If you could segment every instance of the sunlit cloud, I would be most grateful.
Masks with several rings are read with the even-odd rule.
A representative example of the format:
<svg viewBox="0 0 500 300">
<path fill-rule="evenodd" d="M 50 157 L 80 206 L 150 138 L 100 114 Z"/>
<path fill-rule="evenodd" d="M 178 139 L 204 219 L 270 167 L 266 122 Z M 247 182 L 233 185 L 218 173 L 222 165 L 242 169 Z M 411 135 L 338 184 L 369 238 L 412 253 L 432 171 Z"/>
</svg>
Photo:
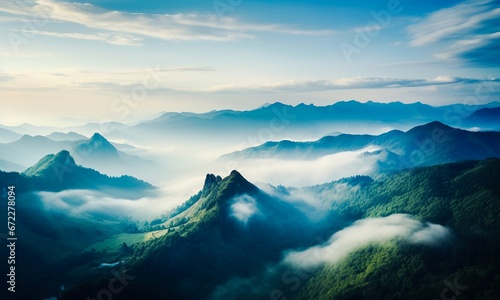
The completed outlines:
<svg viewBox="0 0 500 300">
<path fill-rule="evenodd" d="M 41 192 L 37 193 L 46 209 L 51 210 L 59 211 L 74 217 L 90 217 L 98 215 L 105 216 L 112 218 L 118 218 L 124 216 L 130 216 L 138 220 L 148 220 L 172 209 L 189 198 L 176 199 L 170 194 L 166 188 L 162 188 L 154 195 L 146 196 L 135 199 L 128 199 L 115 195 L 111 195 L 103 191 L 81 190 L 67 190 L 59 192 Z"/>
<path fill-rule="evenodd" d="M 160 82 L 172 73 L 187 72 L 214 72 L 214 68 L 202 66 L 180 66 L 167 68 L 153 67 L 147 67 L 140 69 L 104 70 L 88 70 L 77 68 L 63 68 L 46 70 L 42 69 L 22 69 L 5 71 L 3 75 L 0 74 L 0 83 L 3 77 L 10 80 L 9 84 L 4 86 L 7 88 L 16 88 L 20 87 L 32 89 L 75 88 L 81 88 L 86 89 L 90 88 L 107 90 L 114 89 L 119 90 L 136 86 L 140 86 L 144 84 L 145 78 L 149 78 L 155 80 L 148 89 L 154 89 L 161 88 Z M 15 54 L 17 58 L 23 58 L 22 54 L 19 55 Z"/>
</svg>

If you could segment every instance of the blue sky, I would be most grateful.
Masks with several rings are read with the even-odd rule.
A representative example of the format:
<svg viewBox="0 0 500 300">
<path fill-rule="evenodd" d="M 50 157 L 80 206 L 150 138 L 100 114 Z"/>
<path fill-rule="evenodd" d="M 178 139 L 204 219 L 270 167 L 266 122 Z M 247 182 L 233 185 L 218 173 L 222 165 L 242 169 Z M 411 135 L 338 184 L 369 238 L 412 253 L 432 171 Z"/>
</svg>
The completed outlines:
<svg viewBox="0 0 500 300">
<path fill-rule="evenodd" d="M 271 102 L 329 104 L 342 100 L 422 102 L 434 105 L 453 103 L 484 103 L 499 100 L 500 6 L 498 1 L 481 0 L 467 1 L 259 1 L 240 0 L 92 1 L 25 0 L 0 2 L 0 123 L 9 124 L 28 122 L 44 124 L 56 123 L 63 119 L 132 121 L 166 111 L 205 111 L 224 108 L 249 109 Z"/>
</svg>

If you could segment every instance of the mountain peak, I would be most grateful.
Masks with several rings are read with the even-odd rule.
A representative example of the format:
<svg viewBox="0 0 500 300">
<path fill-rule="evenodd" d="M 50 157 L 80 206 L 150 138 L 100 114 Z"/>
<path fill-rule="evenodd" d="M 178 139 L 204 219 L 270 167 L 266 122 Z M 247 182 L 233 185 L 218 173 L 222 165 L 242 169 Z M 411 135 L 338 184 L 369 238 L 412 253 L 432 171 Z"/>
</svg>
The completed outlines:
<svg viewBox="0 0 500 300">
<path fill-rule="evenodd" d="M 232 200 L 236 197 L 244 195 L 254 196 L 260 193 L 260 191 L 256 186 L 249 182 L 237 171 L 233 170 L 230 175 L 222 179 L 221 177 L 213 174 L 207 174 L 206 177 L 204 186 L 199 199 L 199 204 L 195 206 L 191 205 L 192 206 L 183 212 L 184 216 L 190 216 L 195 219 L 203 219 L 206 221 L 215 217 L 224 216 L 225 220 L 227 216 L 226 212 L 233 203 Z M 214 210 L 215 213 L 205 213 L 210 210 Z M 225 211 L 226 213 L 220 214 L 221 211 Z"/>
<path fill-rule="evenodd" d="M 65 170 L 68 172 L 78 167 L 75 162 L 73 158 L 67 150 L 63 150 L 56 154 L 51 154 L 47 155 L 41 159 L 34 165 L 26 170 L 24 174 L 28 176 L 38 176 L 36 177 L 51 175 L 55 172 L 57 176 L 57 170 Z"/>
<path fill-rule="evenodd" d="M 436 130 L 442 130 L 448 132 L 455 130 L 460 130 L 455 128 L 454 128 L 442 123 L 438 121 L 435 121 L 418 126 L 417 126 L 411 129 L 406 132 L 408 134 L 429 134 L 435 131 Z"/>
<path fill-rule="evenodd" d="M 230 178 L 231 176 L 235 177 L 239 177 L 243 178 L 243 177 L 238 171 L 234 170 L 232 170 L 230 174 Z"/>
<path fill-rule="evenodd" d="M 154 187 L 148 183 L 126 175 L 119 177 L 109 177 L 93 169 L 83 167 L 76 164 L 69 151 L 63 150 L 56 154 L 51 154 L 47 155 L 41 159 L 33 166 L 24 171 L 23 174 L 30 179 L 33 179 L 34 188 L 41 191 L 59 191 L 69 189 L 97 189 L 103 187 L 112 187 L 115 191 L 118 189 L 128 189 L 132 190 L 139 189 L 154 189 Z"/>
<path fill-rule="evenodd" d="M 213 174 L 207 174 L 205 180 L 204 185 L 202 191 L 202 197 L 204 197 L 208 195 L 213 189 L 216 186 L 222 181 L 222 178 L 220 176 L 216 176 Z"/>
<path fill-rule="evenodd" d="M 30 141 L 36 141 L 41 142 L 49 140 L 45 137 L 38 135 L 33 136 L 28 134 L 24 134 L 19 141 L 27 142 Z"/>
<path fill-rule="evenodd" d="M 72 158 L 69 151 L 65 150 L 63 150 L 61 151 L 55 155 L 55 159 L 65 159 Z"/>
<path fill-rule="evenodd" d="M 248 194 L 254 194 L 258 193 L 259 189 L 254 185 L 246 180 L 237 170 L 233 170 L 230 175 L 222 179 L 220 176 L 216 176 L 212 174 L 209 174 L 206 176 L 204 188 L 202 191 L 202 197 L 206 197 L 213 200 L 216 199 L 220 200 L 225 201 L 232 198 L 237 195 Z"/>
<path fill-rule="evenodd" d="M 62 132 L 52 132 L 51 134 L 44 136 L 54 141 L 78 141 L 85 140 L 89 139 L 85 136 L 72 131 L 66 133 Z"/>
<path fill-rule="evenodd" d="M 268 105 L 264 107 L 260 107 L 259 109 L 265 110 L 279 108 L 277 109 L 284 107 L 291 107 L 293 106 L 280 102 L 275 102 L 273 103 Z"/>
<path fill-rule="evenodd" d="M 419 126 L 413 128 L 428 128 L 432 129 L 437 128 L 451 129 L 453 128 L 449 126 L 438 121 L 433 121 L 426 124 Z"/>
<path fill-rule="evenodd" d="M 97 153 L 110 156 L 108 157 L 117 157 L 118 153 L 117 149 L 104 137 L 98 133 L 94 133 L 92 137 L 87 141 L 80 144 L 76 147 L 76 151 L 78 155 L 84 156 L 88 156 Z"/>
<path fill-rule="evenodd" d="M 238 171 L 234 170 L 233 170 L 228 177 L 224 178 L 223 181 L 224 182 L 227 189 L 233 190 L 237 193 L 250 193 L 258 191 L 258 188 L 254 185 L 245 179 Z"/>
<path fill-rule="evenodd" d="M 104 141 L 108 142 L 102 135 L 96 132 L 97 133 L 94 133 L 90 140 L 91 141 Z"/>
</svg>

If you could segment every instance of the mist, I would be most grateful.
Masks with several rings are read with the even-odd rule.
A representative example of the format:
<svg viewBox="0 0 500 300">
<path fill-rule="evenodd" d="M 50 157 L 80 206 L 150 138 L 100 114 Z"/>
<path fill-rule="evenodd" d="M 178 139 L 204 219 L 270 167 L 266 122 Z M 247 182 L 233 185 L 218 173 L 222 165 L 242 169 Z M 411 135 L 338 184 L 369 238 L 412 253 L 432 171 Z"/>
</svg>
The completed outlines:
<svg viewBox="0 0 500 300">
<path fill-rule="evenodd" d="M 171 210 L 187 200 L 189 198 L 183 198 L 183 192 L 172 191 L 165 188 L 161 188 L 156 193 L 149 195 L 131 199 L 127 197 L 120 197 L 116 195 L 111 196 L 111 194 L 104 191 L 84 190 L 67 190 L 59 192 L 40 192 L 36 193 L 45 209 L 57 211 L 77 217 L 86 217 L 105 216 L 111 219 L 117 219 L 125 217 L 130 217 L 136 220 L 150 220 L 161 215 L 163 213 Z"/>
<path fill-rule="evenodd" d="M 356 151 L 348 151 L 324 156 L 314 160 L 294 160 L 272 159 L 262 159 L 242 160 L 232 163 L 223 163 L 217 167 L 220 173 L 228 173 L 228 169 L 237 169 L 244 176 L 252 182 L 258 182 L 269 183 L 273 185 L 280 185 L 298 187 L 302 187 L 320 184 L 356 175 L 369 175 L 375 173 L 375 164 L 378 159 L 378 155 L 368 156 L 362 154 L 379 150 L 375 147 L 368 147 L 364 149 Z"/>
<path fill-rule="evenodd" d="M 412 243 L 418 244 L 435 245 L 450 238 L 451 234 L 450 230 L 438 224 L 424 223 L 411 218 L 411 216 L 404 214 L 394 214 L 387 217 L 381 218 L 369 218 L 357 221 L 352 225 L 334 234 L 326 243 L 308 248 L 308 249 L 296 251 L 289 251 L 285 256 L 283 263 L 297 267 L 305 268 L 305 269 L 318 267 L 324 264 L 333 264 L 339 261 L 358 249 L 373 243 L 382 243 L 397 238 Z"/>
<path fill-rule="evenodd" d="M 226 299 L 235 297 L 239 299 L 262 299 L 271 297 L 271 299 L 284 299 L 297 293 L 300 287 L 323 266 L 337 263 L 358 249 L 374 243 L 382 243 L 396 238 L 409 243 L 436 246 L 452 238 L 452 232 L 447 228 L 438 224 L 424 223 L 414 219 L 410 215 L 402 214 L 394 214 L 387 217 L 379 218 L 369 218 L 356 221 L 352 225 L 334 233 L 328 241 L 303 250 L 288 250 L 284 252 L 284 256 L 282 260 L 268 266 L 255 275 L 247 278 L 235 277 L 216 287 L 209 299 Z"/>
<path fill-rule="evenodd" d="M 252 197 L 248 195 L 242 195 L 237 197 L 236 197 L 231 201 L 232 203 L 230 207 L 230 214 L 235 218 L 241 222 L 246 224 L 251 217 L 255 214 L 259 212 L 256 200 Z"/>
</svg>

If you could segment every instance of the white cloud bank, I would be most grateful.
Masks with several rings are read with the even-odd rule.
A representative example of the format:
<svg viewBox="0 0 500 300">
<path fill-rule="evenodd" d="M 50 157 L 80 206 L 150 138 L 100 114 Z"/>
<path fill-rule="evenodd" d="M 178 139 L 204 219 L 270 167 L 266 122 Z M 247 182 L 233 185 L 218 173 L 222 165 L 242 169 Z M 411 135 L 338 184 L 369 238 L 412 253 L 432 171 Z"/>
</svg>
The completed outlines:
<svg viewBox="0 0 500 300">
<path fill-rule="evenodd" d="M 379 243 L 393 239 L 398 238 L 405 240 L 411 243 L 426 244 L 432 245 L 447 239 L 451 236 L 450 230 L 438 224 L 427 223 L 425 224 L 413 219 L 409 215 L 401 214 L 396 214 L 382 218 L 370 218 L 357 221 L 353 225 L 342 230 L 334 234 L 325 244 L 312 247 L 302 251 L 294 251 L 287 253 L 284 263 L 300 267 L 307 268 L 317 267 L 326 263 L 332 264 L 337 262 L 352 252 L 362 247 L 372 243 Z"/>
</svg>

